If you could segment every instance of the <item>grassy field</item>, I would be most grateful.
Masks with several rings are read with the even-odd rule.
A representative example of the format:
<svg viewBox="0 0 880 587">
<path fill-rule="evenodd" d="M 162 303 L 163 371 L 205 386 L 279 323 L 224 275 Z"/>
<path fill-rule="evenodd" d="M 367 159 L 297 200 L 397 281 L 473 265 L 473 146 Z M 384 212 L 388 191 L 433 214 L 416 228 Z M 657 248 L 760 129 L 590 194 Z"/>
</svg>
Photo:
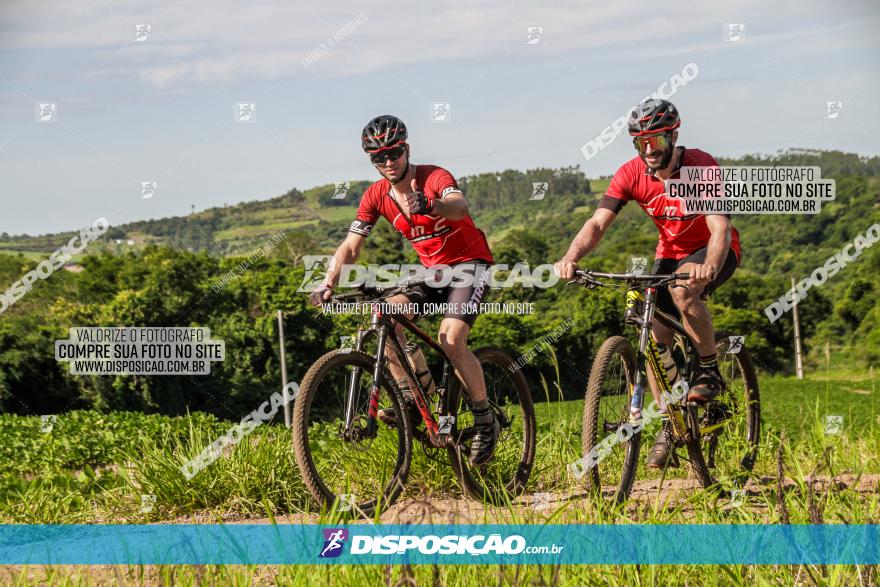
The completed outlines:
<svg viewBox="0 0 880 587">
<path fill-rule="evenodd" d="M 331 523 L 339 521 L 339 513 L 316 513 L 294 462 L 288 431 L 280 426 L 262 426 L 191 481 L 186 481 L 177 468 L 224 432 L 231 424 L 200 414 L 178 418 L 130 413 L 71 412 L 52 419 L 0 415 L 0 523 L 128 523 L 237 521 Z M 792 523 L 880 523 L 880 496 L 857 491 L 854 483 L 814 485 L 810 473 L 843 480 L 880 473 L 880 401 L 872 374 L 829 373 L 802 380 L 769 376 L 761 379 L 763 418 L 759 460 L 747 489 L 746 507 L 731 507 L 727 496 L 697 489 L 677 498 L 635 499 L 623 508 L 609 508 L 582 494 L 582 486 L 565 467 L 580 456 L 582 401 L 552 402 L 537 398 L 538 454 L 526 496 L 502 508 L 483 507 L 473 522 L 504 520 L 523 523 L 779 523 L 786 518 Z M 173 584 L 369 585 L 380 584 L 484 585 L 488 581 L 499 584 L 692 584 L 774 584 L 871 585 L 880 582 L 878 569 L 846 567 L 567 567 L 350 567 L 327 568 L 233 567 L 56 568 L 6 569 L 5 584 L 87 584 L 122 581 Z M 403 502 L 429 498 L 439 504 L 466 501 L 449 467 L 428 459 L 415 447 L 413 465 Z M 530 507 L 528 494 L 539 491 L 565 497 L 543 512 Z M 826 434 L 826 416 L 844 416 L 840 433 Z M 685 468 L 669 472 L 665 482 L 687 481 Z M 150 508 L 143 508 L 143 495 L 156 497 Z M 780 462 L 787 481 L 778 480 Z"/>
</svg>

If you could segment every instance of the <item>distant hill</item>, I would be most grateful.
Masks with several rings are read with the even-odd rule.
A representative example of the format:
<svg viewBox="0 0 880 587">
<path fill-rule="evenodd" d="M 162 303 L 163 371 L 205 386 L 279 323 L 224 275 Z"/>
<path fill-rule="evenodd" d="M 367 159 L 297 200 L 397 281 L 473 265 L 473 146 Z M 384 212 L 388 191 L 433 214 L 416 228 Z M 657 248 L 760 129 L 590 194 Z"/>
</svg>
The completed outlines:
<svg viewBox="0 0 880 587">
<path fill-rule="evenodd" d="M 55 272 L 2 312 L 0 319 L 0 411 L 43 414 L 79 407 L 184 413 L 186 409 L 245 413 L 278 386 L 278 353 L 274 345 L 277 310 L 284 311 L 288 344 L 297 359 L 288 364 L 290 380 L 301 378 L 309 364 L 352 331 L 357 317 L 337 315 L 318 318 L 299 288 L 305 278 L 301 255 L 329 253 L 344 237 L 358 201 L 369 182 L 351 182 L 344 198 L 334 198 L 335 186 L 327 185 L 266 200 L 207 210 L 189 216 L 137 222 L 116 227 L 90 245 L 73 270 Z M 797 150 L 769 156 L 751 155 L 721 162 L 728 165 L 816 165 L 836 180 L 837 197 L 815 215 L 737 215 L 732 221 L 741 234 L 742 266 L 710 301 L 714 325 L 718 331 L 745 334 L 754 362 L 765 373 L 791 372 L 793 327 L 790 315 L 771 324 L 763 310 L 787 291 L 791 278 L 803 279 L 880 219 L 880 159 L 836 152 Z M 496 263 L 527 263 L 532 267 L 559 259 L 608 186 L 608 179 L 588 180 L 576 167 L 478 174 L 460 178 L 477 224 L 487 233 Z M 489 345 L 510 349 L 514 356 L 529 352 L 554 328 L 571 318 L 572 329 L 556 342 L 553 353 L 538 353 L 526 368 L 534 393 L 541 394 L 539 374 L 549 381 L 560 378 L 563 398 L 582 397 L 591 359 L 603 338 L 622 331 L 620 292 L 560 286 L 546 289 L 519 287 L 491 290 L 491 302 L 531 302 L 535 313 L 481 315 L 470 339 L 475 347 Z M 137 325 L 160 326 L 205 325 L 226 343 L 226 353 L 236 359 L 215 367 L 211 377 L 194 385 L 189 377 L 77 377 L 54 359 L 54 341 L 67 335 L 69 326 Z M 808 367 L 817 368 L 835 356 L 848 365 L 877 366 L 880 352 L 880 244 L 863 250 L 861 255 L 820 286 L 813 287 L 798 308 Z M 630 257 L 653 257 L 657 228 L 638 206 L 627 205 L 601 243 L 580 265 L 600 270 L 625 271 Z M 30 255 L 0 254 L 0 284 L 9 287 L 70 238 L 72 233 L 29 237 L 0 236 L 0 248 Z M 387 222 L 379 222 L 368 240 L 360 260 L 367 263 L 416 262 L 414 251 Z M 274 246 L 254 263 L 235 256 L 254 252 L 271 238 Z M 286 232 L 283 240 L 272 238 L 279 230 Z M 436 327 L 438 316 L 426 321 Z"/>
<path fill-rule="evenodd" d="M 89 252 L 136 250 L 150 243 L 163 244 L 182 250 L 203 251 L 222 256 L 249 253 L 281 229 L 287 234 L 287 246 L 292 257 L 330 250 L 342 239 L 369 181 L 351 181 L 342 194 L 330 183 L 301 192 L 295 188 L 278 197 L 204 210 L 190 215 L 134 222 L 112 227 L 105 237 L 90 245 Z M 783 271 L 799 270 L 798 259 L 805 265 L 814 262 L 813 256 L 804 254 L 839 247 L 852 238 L 858 220 L 875 215 L 879 199 L 877 178 L 880 174 L 880 157 L 865 158 L 848 152 L 795 149 L 771 155 L 749 155 L 720 161 L 722 165 L 818 165 L 825 176 L 838 178 L 838 201 L 825 206 L 818 216 L 743 216 L 734 218 L 734 224 L 743 233 L 746 266 L 758 264 Z M 458 180 L 470 202 L 477 224 L 486 232 L 493 247 L 523 248 L 523 234 L 537 230 L 544 244 L 531 254 L 559 255 L 607 188 L 608 179 L 588 180 L 576 166 L 557 169 L 511 170 L 462 177 Z M 651 254 L 657 233 L 650 222 L 633 206 L 626 207 L 617 224 L 627 224 L 628 230 L 610 231 L 601 249 L 618 251 L 622 254 Z M 50 253 L 75 234 L 71 232 L 35 236 L 0 235 L 0 251 L 38 258 Z M 534 183 L 547 183 L 545 197 L 534 197 Z M 397 239 L 390 230 L 384 237 Z M 381 222 L 376 231 L 385 231 Z"/>
</svg>

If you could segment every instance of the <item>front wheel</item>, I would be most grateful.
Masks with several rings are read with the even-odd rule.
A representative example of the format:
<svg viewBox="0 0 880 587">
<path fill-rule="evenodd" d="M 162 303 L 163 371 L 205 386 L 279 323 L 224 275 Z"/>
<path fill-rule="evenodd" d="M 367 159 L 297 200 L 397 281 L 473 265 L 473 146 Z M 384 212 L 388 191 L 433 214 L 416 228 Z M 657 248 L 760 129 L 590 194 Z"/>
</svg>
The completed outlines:
<svg viewBox="0 0 880 587">
<path fill-rule="evenodd" d="M 596 496 L 603 496 L 603 486 L 610 489 L 607 496 L 614 502 L 621 503 L 627 499 L 632 489 L 638 467 L 641 433 L 621 434 L 625 429 L 621 427 L 629 421 L 629 408 L 636 376 L 636 356 L 631 344 L 623 336 L 611 336 L 601 345 L 594 360 L 587 385 L 583 417 L 582 447 L 583 459 L 574 465 L 576 477 L 584 476 L 587 489 Z"/>
<path fill-rule="evenodd" d="M 501 429 L 493 458 L 483 465 L 473 466 L 468 462 L 470 444 L 466 439 L 468 429 L 473 426 L 473 417 L 469 398 L 461 390 L 461 386 L 457 379 L 453 379 L 448 392 L 448 414 L 455 417 L 452 437 L 455 441 L 449 449 L 451 463 L 464 489 L 474 498 L 493 505 L 505 505 L 524 490 L 531 472 L 535 455 L 536 439 L 536 423 L 533 403 L 525 378 L 513 360 L 507 353 L 495 348 L 483 348 L 473 351 L 483 370 L 490 407 L 501 424 Z"/>
<path fill-rule="evenodd" d="M 403 416 L 401 395 L 389 373 L 384 373 L 377 409 L 392 408 L 398 424 L 392 427 L 377 420 L 375 429 L 371 434 L 367 425 L 375 358 L 361 352 L 343 349 L 325 354 L 306 373 L 295 402 L 292 431 L 296 460 L 304 481 L 312 496 L 324 510 L 333 510 L 356 516 L 369 516 L 390 506 L 402 492 L 409 470 L 411 458 L 411 433 L 409 419 Z M 347 402 L 350 398 L 353 416 L 350 425 L 346 427 Z"/>
</svg>

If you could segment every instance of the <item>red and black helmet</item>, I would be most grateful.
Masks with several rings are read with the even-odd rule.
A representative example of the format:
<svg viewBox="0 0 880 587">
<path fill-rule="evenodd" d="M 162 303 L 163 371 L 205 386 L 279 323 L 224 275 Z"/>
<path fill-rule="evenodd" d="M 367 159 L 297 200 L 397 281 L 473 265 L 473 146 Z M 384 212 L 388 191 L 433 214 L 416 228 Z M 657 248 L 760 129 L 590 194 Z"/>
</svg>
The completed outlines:
<svg viewBox="0 0 880 587">
<path fill-rule="evenodd" d="M 629 133 L 633 136 L 640 136 L 671 131 L 679 127 L 681 123 L 677 108 L 667 100 L 650 98 L 642 102 L 631 112 L 628 122 Z"/>
<path fill-rule="evenodd" d="M 371 120 L 364 128 L 362 132 L 362 147 L 364 151 L 369 153 L 389 148 L 406 141 L 408 137 L 407 129 L 404 123 L 398 118 L 392 115 L 381 115 Z"/>
</svg>

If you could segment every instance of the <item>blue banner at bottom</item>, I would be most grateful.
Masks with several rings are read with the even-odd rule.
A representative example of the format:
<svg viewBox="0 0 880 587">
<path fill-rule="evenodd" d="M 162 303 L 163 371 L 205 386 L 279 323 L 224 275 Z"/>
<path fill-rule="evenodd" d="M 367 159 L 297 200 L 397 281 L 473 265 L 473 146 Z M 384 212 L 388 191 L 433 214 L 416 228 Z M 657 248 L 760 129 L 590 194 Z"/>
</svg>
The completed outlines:
<svg viewBox="0 0 880 587">
<path fill-rule="evenodd" d="M 355 524 L 335 526 L 305 525 L 0 525 L 0 565 L 62 564 L 414 564 L 862 564 L 880 564 L 880 544 L 877 525 L 387 525 Z"/>
</svg>

